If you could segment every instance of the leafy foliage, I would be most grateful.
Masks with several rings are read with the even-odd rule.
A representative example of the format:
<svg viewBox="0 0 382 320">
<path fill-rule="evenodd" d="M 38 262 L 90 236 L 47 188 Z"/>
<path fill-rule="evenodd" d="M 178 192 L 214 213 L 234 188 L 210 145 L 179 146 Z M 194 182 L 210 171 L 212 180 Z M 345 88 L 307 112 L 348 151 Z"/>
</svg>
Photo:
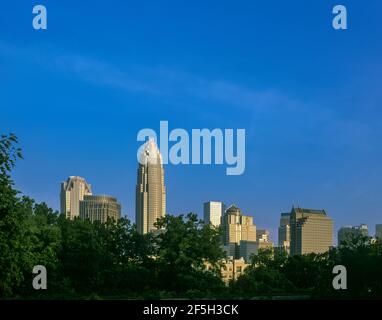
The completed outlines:
<svg viewBox="0 0 382 320">
<path fill-rule="evenodd" d="M 167 215 L 157 221 L 158 233 L 143 235 L 139 234 L 129 220 L 123 218 L 116 222 L 111 220 L 106 223 L 84 221 L 79 219 L 69 220 L 55 212 L 44 203 L 39 204 L 15 190 L 10 175 L 17 159 L 22 157 L 21 151 L 17 146 L 17 137 L 1 135 L 0 144 L 0 298 L 150 298 L 172 298 L 177 297 L 200 298 L 215 298 L 219 297 L 246 298 L 284 296 L 305 296 L 313 298 L 349 299 L 382 298 L 382 243 L 366 237 L 354 238 L 348 243 L 323 254 L 313 254 L 298 256 L 287 256 L 285 252 L 271 249 L 260 250 L 242 275 L 227 287 L 223 283 L 220 271 L 224 254 L 220 246 L 221 235 L 219 229 L 205 224 L 194 214 L 175 216 Z M 45 265 L 48 273 L 48 290 L 32 290 L 32 270 L 34 265 Z M 348 290 L 334 290 L 332 284 L 333 277 L 332 270 L 335 265 L 345 265 L 348 275 Z"/>
</svg>

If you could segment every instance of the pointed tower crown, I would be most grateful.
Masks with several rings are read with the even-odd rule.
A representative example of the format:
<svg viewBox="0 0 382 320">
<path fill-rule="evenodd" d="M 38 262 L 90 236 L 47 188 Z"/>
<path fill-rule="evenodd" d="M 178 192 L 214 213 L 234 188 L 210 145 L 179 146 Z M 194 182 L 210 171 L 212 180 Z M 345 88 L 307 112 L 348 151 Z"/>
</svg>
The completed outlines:
<svg viewBox="0 0 382 320">
<path fill-rule="evenodd" d="M 146 165 L 147 163 L 154 164 L 162 164 L 162 157 L 155 141 L 151 136 L 148 141 L 143 145 L 140 157 L 140 163 Z"/>
</svg>

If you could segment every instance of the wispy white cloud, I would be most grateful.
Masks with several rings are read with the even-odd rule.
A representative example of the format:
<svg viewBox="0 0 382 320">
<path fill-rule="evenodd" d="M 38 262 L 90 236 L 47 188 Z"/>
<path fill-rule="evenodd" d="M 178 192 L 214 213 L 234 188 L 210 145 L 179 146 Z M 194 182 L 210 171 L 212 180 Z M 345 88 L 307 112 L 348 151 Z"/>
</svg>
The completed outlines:
<svg viewBox="0 0 382 320">
<path fill-rule="evenodd" d="M 130 65 L 121 67 L 109 62 L 84 55 L 58 52 L 49 48 L 34 47 L 19 47 L 0 40 L 0 56 L 12 57 L 14 59 L 29 60 L 67 76 L 75 77 L 92 85 L 103 87 L 107 86 L 131 93 L 162 96 L 167 99 L 174 97 L 183 97 L 187 99 L 197 99 L 224 107 L 245 108 L 252 111 L 271 111 L 275 107 L 285 108 L 290 107 L 296 107 L 298 103 L 281 92 L 273 88 L 251 88 L 223 79 L 207 79 L 195 74 L 164 66 L 148 66 Z"/>
<path fill-rule="evenodd" d="M 75 78 L 95 86 L 104 87 L 109 87 L 129 93 L 156 96 L 167 101 L 173 99 L 179 109 L 179 100 L 195 102 L 195 98 L 211 106 L 205 111 L 215 114 L 217 109 L 235 112 L 242 110 L 247 116 L 251 130 L 258 127 L 257 114 L 266 114 L 268 119 L 289 131 L 289 141 L 309 140 L 319 137 L 324 141 L 330 141 L 332 136 L 336 136 L 337 140 L 343 140 L 341 144 L 355 145 L 358 140 L 362 146 L 364 140 L 371 136 L 367 125 L 354 119 L 344 119 L 330 108 L 320 105 L 318 101 L 310 102 L 302 101 L 291 97 L 287 94 L 274 88 L 253 88 L 224 79 L 214 79 L 202 77 L 196 74 L 165 66 L 141 66 L 132 64 L 121 67 L 107 61 L 83 55 L 59 52 L 49 49 L 16 46 L 0 40 L 0 56 L 21 60 L 30 60 L 63 75 Z M 293 126 L 301 129 L 291 130 L 289 124 L 284 121 L 285 117 L 294 122 Z M 299 134 L 304 131 L 304 135 Z"/>
<path fill-rule="evenodd" d="M 169 96 L 182 96 L 196 98 L 208 101 L 213 101 L 228 106 L 248 108 L 270 108 L 275 105 L 289 105 L 294 102 L 278 91 L 273 89 L 252 89 L 221 79 L 208 79 L 189 73 L 164 67 L 148 67 L 132 66 L 127 69 L 121 69 L 114 65 L 103 61 L 82 56 L 66 55 L 60 55 L 54 59 L 56 66 L 62 71 L 73 75 L 85 81 L 94 85 L 105 86 L 109 86 L 130 92 L 140 92 L 146 94 Z"/>
</svg>

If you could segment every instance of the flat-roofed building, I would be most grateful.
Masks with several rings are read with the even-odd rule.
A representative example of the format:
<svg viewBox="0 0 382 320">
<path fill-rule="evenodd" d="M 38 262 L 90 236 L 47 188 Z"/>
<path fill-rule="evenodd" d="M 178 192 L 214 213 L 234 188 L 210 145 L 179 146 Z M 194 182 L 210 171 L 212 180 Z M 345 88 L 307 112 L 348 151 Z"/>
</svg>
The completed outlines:
<svg viewBox="0 0 382 320">
<path fill-rule="evenodd" d="M 345 244 L 350 241 L 354 238 L 356 238 L 360 236 L 367 237 L 369 233 L 368 232 L 368 227 L 366 224 L 362 224 L 358 226 L 347 226 L 341 227 L 338 231 L 338 245 Z"/>
<path fill-rule="evenodd" d="M 333 244 L 333 221 L 326 214 L 325 210 L 307 209 L 293 207 L 291 212 L 290 219 L 291 228 L 290 233 L 291 237 L 290 250 L 291 255 L 313 253 L 322 253 L 328 251 Z"/>
<path fill-rule="evenodd" d="M 116 198 L 104 195 L 85 195 L 84 198 L 80 203 L 80 217 L 85 220 L 88 219 L 93 222 L 96 221 L 100 221 L 103 223 L 107 222 L 108 219 L 112 219 L 116 221 L 120 219 L 121 213 L 121 207 Z"/>
<path fill-rule="evenodd" d="M 204 222 L 207 224 L 211 224 L 214 226 L 220 226 L 222 217 L 224 212 L 224 204 L 221 202 L 214 201 L 204 202 L 203 208 L 204 218 Z"/>
</svg>

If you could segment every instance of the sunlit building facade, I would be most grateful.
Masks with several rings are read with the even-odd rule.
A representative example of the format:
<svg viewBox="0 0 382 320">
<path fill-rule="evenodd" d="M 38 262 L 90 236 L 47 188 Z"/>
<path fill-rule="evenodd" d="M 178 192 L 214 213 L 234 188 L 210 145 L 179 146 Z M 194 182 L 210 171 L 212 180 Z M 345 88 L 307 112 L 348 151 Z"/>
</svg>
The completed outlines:
<svg viewBox="0 0 382 320">
<path fill-rule="evenodd" d="M 86 220 L 90 220 L 91 222 L 98 221 L 105 223 L 108 219 L 116 221 L 121 218 L 121 207 L 116 198 L 110 196 L 104 195 L 85 195 L 83 200 L 80 201 L 80 218 Z"/>
<path fill-rule="evenodd" d="M 165 216 L 166 210 L 166 191 L 164 181 L 164 173 L 162 157 L 158 148 L 154 140 L 150 138 L 142 147 L 139 157 L 139 164 L 137 172 L 136 199 L 136 225 L 139 233 L 144 234 L 157 230 L 154 224 L 156 223 L 158 218 Z"/>
<path fill-rule="evenodd" d="M 314 253 L 323 253 L 329 250 L 329 248 L 333 246 L 333 220 L 327 216 L 325 210 L 321 210 L 297 208 L 293 207 L 291 212 L 290 221 L 290 237 L 291 235 L 290 251 L 291 255 Z"/>
<path fill-rule="evenodd" d="M 92 193 L 90 184 L 88 184 L 84 178 L 77 176 L 70 176 L 67 180 L 61 183 L 60 199 L 61 209 L 60 208 L 61 214 L 64 214 L 66 218 L 70 219 L 74 219 L 75 217 L 79 217 L 80 213 L 80 201 L 83 200 L 85 195 L 91 195 Z"/>
</svg>

